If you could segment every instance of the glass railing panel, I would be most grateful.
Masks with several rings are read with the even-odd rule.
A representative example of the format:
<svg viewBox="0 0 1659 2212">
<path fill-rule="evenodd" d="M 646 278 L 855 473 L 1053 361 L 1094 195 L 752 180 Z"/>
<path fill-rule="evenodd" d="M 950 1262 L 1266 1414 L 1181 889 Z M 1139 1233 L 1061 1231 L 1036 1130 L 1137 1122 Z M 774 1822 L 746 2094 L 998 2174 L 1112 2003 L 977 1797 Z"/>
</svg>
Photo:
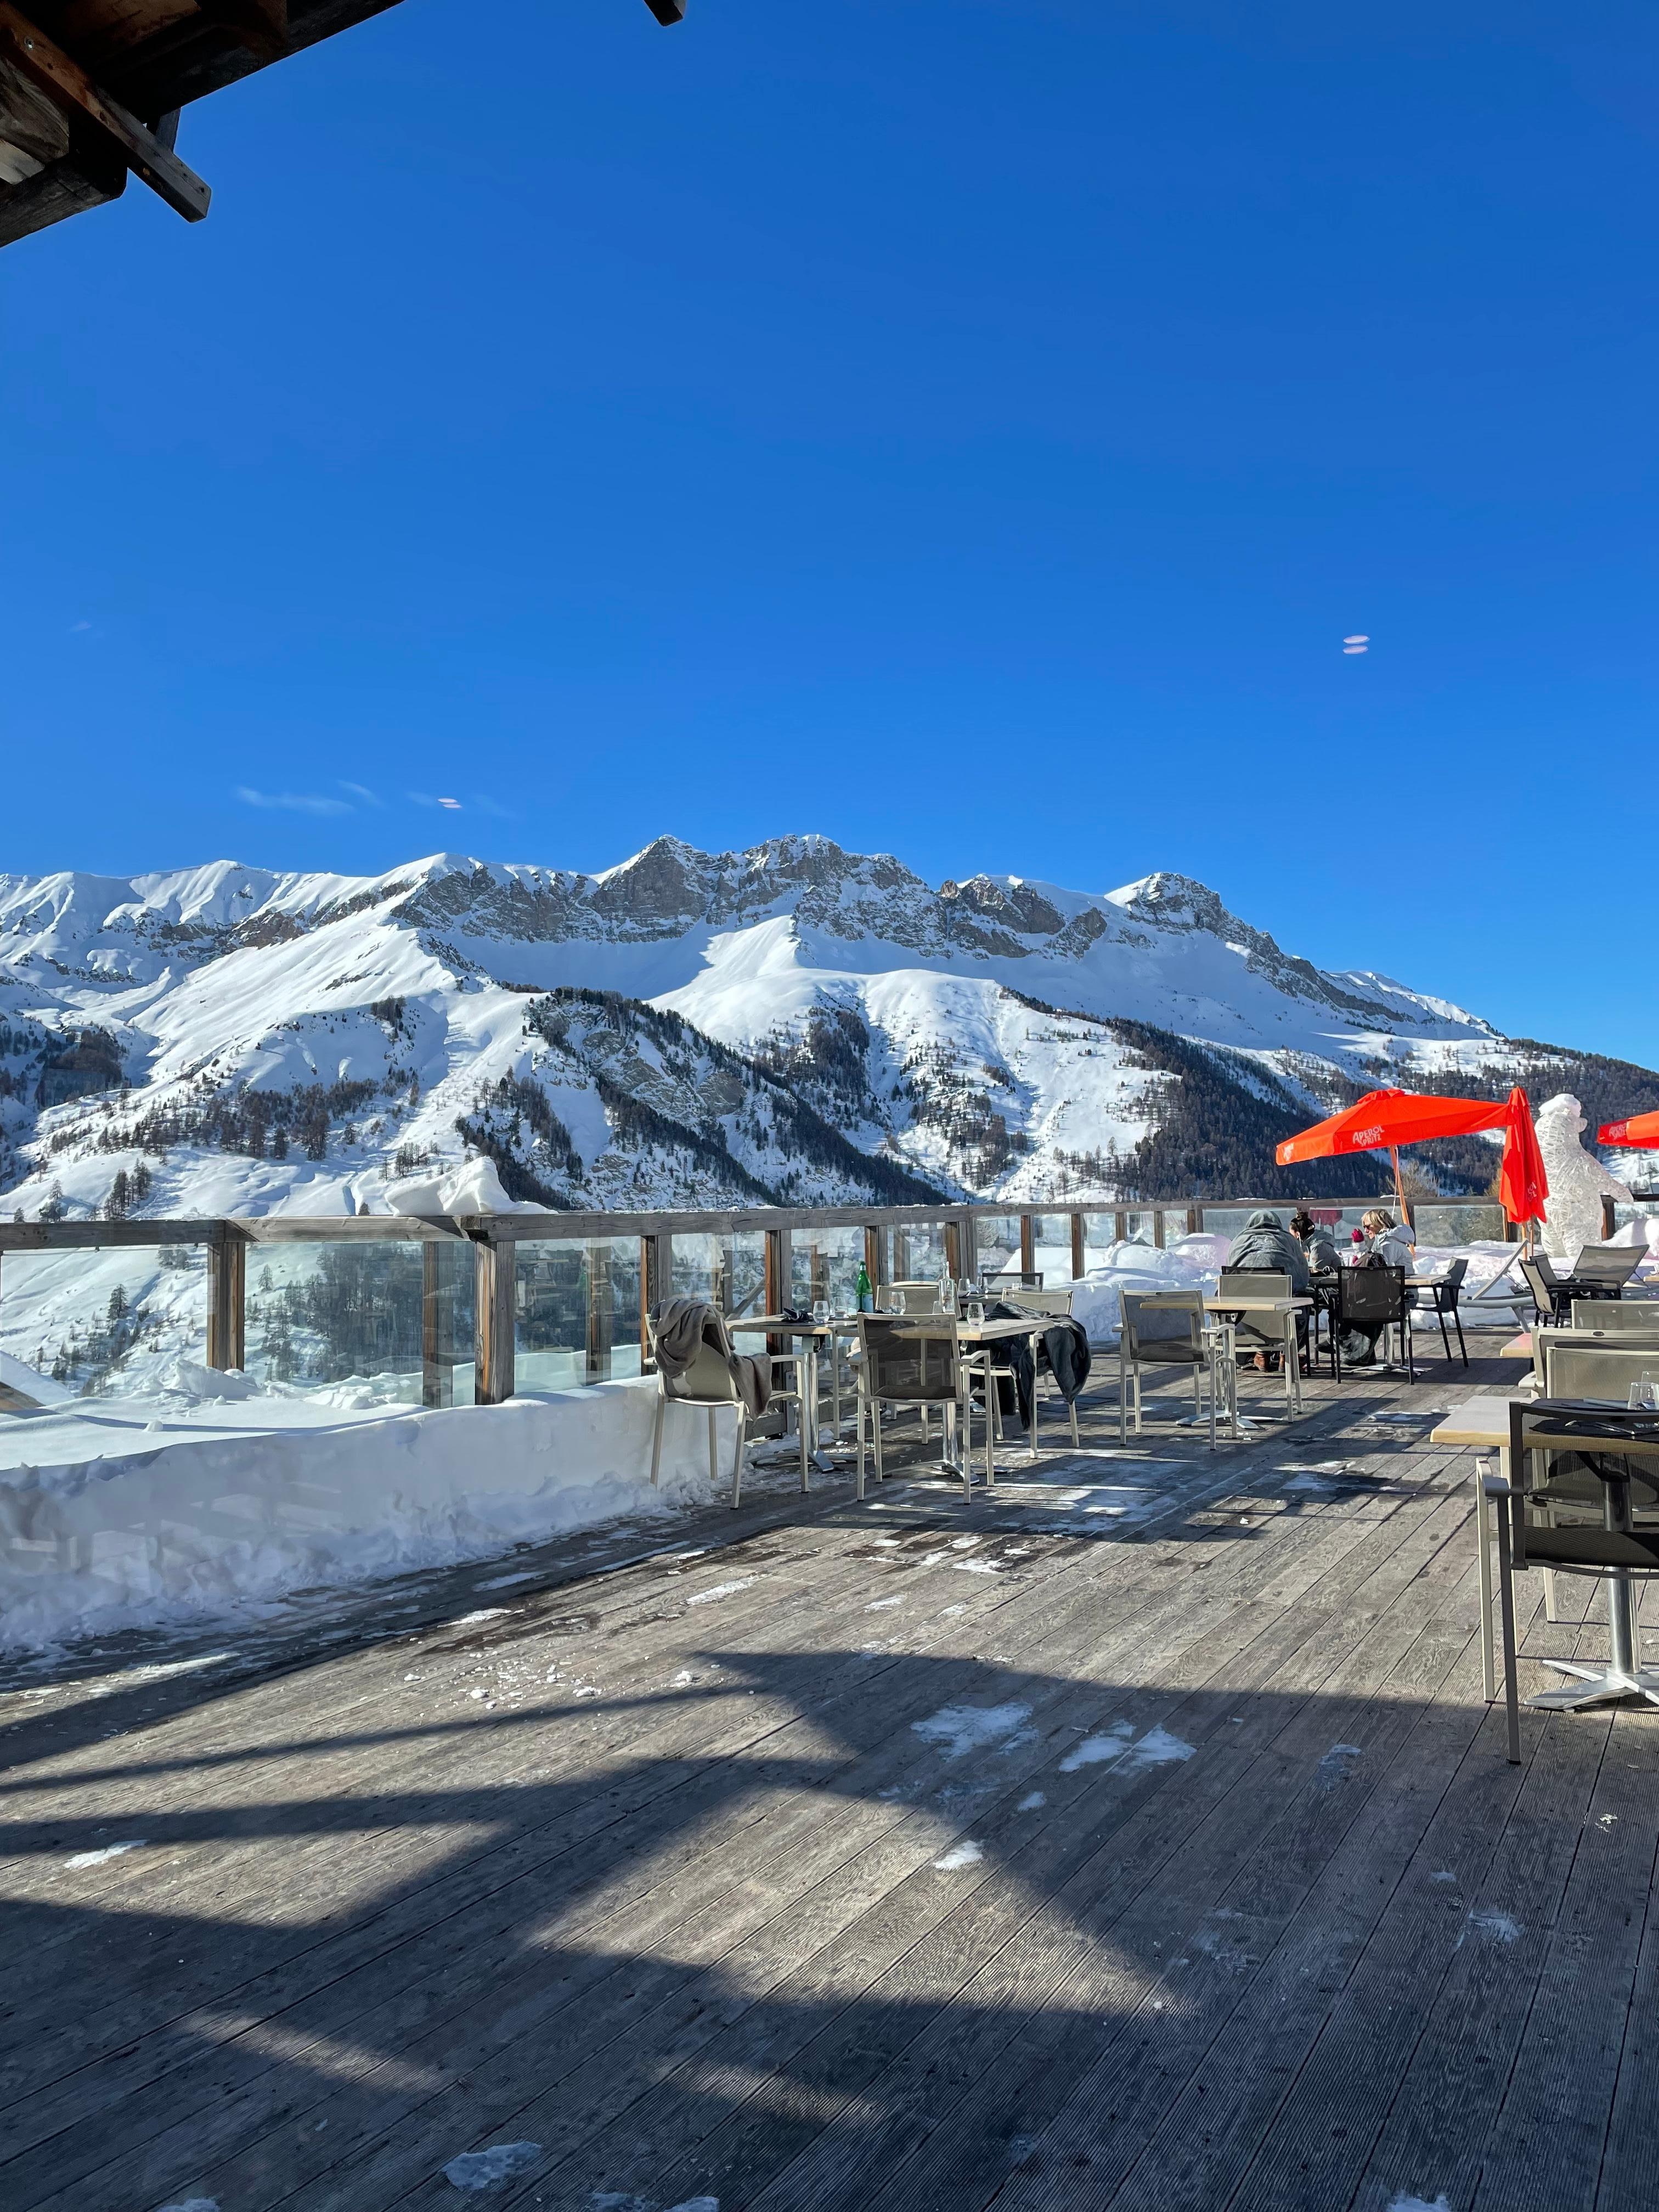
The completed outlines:
<svg viewBox="0 0 1659 2212">
<path fill-rule="evenodd" d="M 721 1312 L 734 1315 L 764 1312 L 766 1237 L 761 1231 L 723 1234 L 674 1232 L 671 1241 L 669 1296 L 701 1299 L 716 1306 Z"/>
<path fill-rule="evenodd" d="M 1091 1270 L 1107 1265 L 1118 1239 L 1118 1212 L 1114 1209 L 1087 1211 L 1083 1215 L 1084 1237 L 1084 1268 L 1085 1275 Z"/>
<path fill-rule="evenodd" d="M 276 1395 L 303 1395 L 353 1408 L 378 1403 L 420 1405 L 423 1401 L 423 1261 L 419 1241 L 262 1243 L 248 1247 L 246 1261 L 245 1369 L 249 1377 Z"/>
<path fill-rule="evenodd" d="M 1242 1234 L 1254 1208 L 1205 1204 L 1200 1210 L 1201 1231 L 1207 1235 L 1226 1237 L 1230 1241 Z M 1288 1205 L 1284 1208 L 1282 1218 L 1287 1222 L 1292 1208 Z"/>
<path fill-rule="evenodd" d="M 939 1281 L 946 1266 L 945 1225 L 941 1222 L 897 1225 L 884 1232 L 884 1279 L 890 1281 Z"/>
<path fill-rule="evenodd" d="M 1021 1272 L 1021 1216 L 1015 1214 L 1000 1216 L 977 1215 L 974 1217 L 974 1234 L 977 1275 Z"/>
<path fill-rule="evenodd" d="M 866 1256 L 865 1231 L 860 1227 L 807 1226 L 794 1227 L 791 1235 L 788 1299 L 797 1310 L 810 1308 L 816 1300 L 826 1300 L 834 1312 L 845 1313 L 855 1310 L 857 1275 Z"/>
<path fill-rule="evenodd" d="M 1073 1216 L 1068 1212 L 1033 1215 L 1032 1225 L 1034 1270 L 1043 1276 L 1043 1288 L 1064 1286 L 1073 1279 L 1073 1261 L 1072 1235 Z"/>
<path fill-rule="evenodd" d="M 1491 1240 L 1502 1241 L 1504 1235 L 1504 1215 L 1502 1205 L 1495 1201 L 1472 1201 L 1462 1203 L 1431 1202 L 1415 1203 L 1413 1207 L 1413 1224 L 1419 1249 Z"/>
<path fill-rule="evenodd" d="M 588 1246 L 592 1310 L 588 1376 L 590 1381 L 620 1380 L 639 1376 L 643 1367 L 643 1245 L 636 1237 L 595 1240 Z"/>
<path fill-rule="evenodd" d="M 636 1376 L 641 1372 L 642 1246 L 637 1237 L 591 1240 L 520 1240 L 514 1247 L 515 1386 L 520 1392 L 550 1391 Z"/>
<path fill-rule="evenodd" d="M 430 1303 L 424 1310 L 422 1398 L 428 1407 L 464 1406 L 476 1403 L 475 1325 L 476 1261 L 472 1246 L 466 1240 L 445 1238 L 422 1249 L 425 1293 Z"/>
<path fill-rule="evenodd" d="M 68 1397 L 131 1396 L 171 1387 L 190 1389 L 190 1376 L 177 1372 L 179 1362 L 198 1370 L 205 1364 L 208 1260 L 205 1247 L 175 1245 L 6 1252 L 0 1262 L 0 1382 L 9 1393 L 0 1404 L 27 1411 L 23 1401 L 52 1404 Z"/>
<path fill-rule="evenodd" d="M 1154 1247 L 1157 1243 L 1157 1212 L 1155 1209 L 1140 1210 L 1126 1208 L 1123 1218 L 1125 1241 Z M 1185 1213 L 1179 1217 L 1171 1217 L 1172 1221 L 1179 1220 L 1177 1234 L 1185 1233 Z"/>
</svg>

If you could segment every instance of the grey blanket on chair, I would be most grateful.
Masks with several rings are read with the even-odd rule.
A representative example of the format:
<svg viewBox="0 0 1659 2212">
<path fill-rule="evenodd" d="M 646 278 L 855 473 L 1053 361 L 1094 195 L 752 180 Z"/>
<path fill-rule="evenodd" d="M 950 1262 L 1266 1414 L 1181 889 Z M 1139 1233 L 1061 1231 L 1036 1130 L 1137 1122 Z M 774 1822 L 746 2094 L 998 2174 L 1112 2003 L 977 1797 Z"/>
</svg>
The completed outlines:
<svg viewBox="0 0 1659 2212">
<path fill-rule="evenodd" d="M 672 1382 L 686 1375 L 704 1343 L 714 1349 L 726 1365 L 739 1395 L 751 1419 L 763 1413 L 770 1395 L 770 1361 L 735 1352 L 723 1314 L 708 1302 L 690 1297 L 667 1301 L 652 1312 L 658 1367 Z"/>
</svg>

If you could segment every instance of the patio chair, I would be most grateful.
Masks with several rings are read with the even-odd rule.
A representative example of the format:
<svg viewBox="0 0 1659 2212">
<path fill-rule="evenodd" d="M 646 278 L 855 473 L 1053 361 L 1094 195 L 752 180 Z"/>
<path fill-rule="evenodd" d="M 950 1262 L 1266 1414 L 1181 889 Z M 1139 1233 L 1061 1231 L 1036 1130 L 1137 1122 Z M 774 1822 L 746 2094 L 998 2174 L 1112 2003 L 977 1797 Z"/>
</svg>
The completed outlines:
<svg viewBox="0 0 1659 2212">
<path fill-rule="evenodd" d="M 978 1285 L 982 1295 L 1009 1296 L 1042 1289 L 1044 1279 L 1042 1272 L 1022 1272 L 1017 1268 L 1001 1269 L 981 1268 L 978 1277 Z"/>
<path fill-rule="evenodd" d="M 1531 1332 L 1532 1378 L 1534 1393 L 1539 1397 L 1564 1395 L 1546 1389 L 1546 1357 L 1564 1346 L 1572 1346 L 1589 1352 L 1644 1352 L 1656 1376 L 1659 1380 L 1659 1320 L 1643 1331 L 1604 1329 L 1594 1327 L 1563 1328 L 1539 1325 Z M 1589 1310 L 1603 1314 L 1615 1310 L 1610 1305 L 1594 1302 Z M 1619 1403 L 1626 1403 L 1626 1393 L 1620 1393 Z"/>
<path fill-rule="evenodd" d="M 860 1357 L 858 1372 L 856 1497 L 864 1498 L 866 1482 L 866 1414 L 870 1413 L 876 1479 L 884 1480 L 880 1412 L 884 1405 L 916 1407 L 925 1415 L 935 1405 L 942 1409 L 947 1460 L 960 1437 L 959 1463 L 965 1496 L 972 1497 L 970 1382 L 977 1375 L 987 1381 L 985 1454 L 987 1488 L 995 1486 L 990 1387 L 984 1358 L 960 1346 L 956 1316 L 938 1316 L 924 1328 L 905 1316 L 865 1316 L 859 1319 Z"/>
<path fill-rule="evenodd" d="M 878 1294 L 884 1309 L 899 1314 L 937 1313 L 942 1310 L 940 1285 L 938 1279 L 916 1279 L 890 1281 L 882 1285 Z"/>
<path fill-rule="evenodd" d="M 1659 1384 L 1659 1349 L 1638 1345 L 1617 1344 L 1605 1337 L 1592 1344 L 1576 1333 L 1570 1338 L 1546 1336 L 1541 1350 L 1541 1401 L 1567 1400 L 1616 1407 L 1626 1407 L 1631 1386 L 1648 1378 Z"/>
<path fill-rule="evenodd" d="M 1443 1275 L 1429 1283 L 1414 1285 L 1413 1294 L 1416 1311 L 1433 1314 L 1438 1320 L 1446 1356 L 1449 1361 L 1450 1352 L 1446 1324 L 1449 1317 L 1457 1334 L 1462 1361 L 1467 1370 L 1469 1363 L 1459 1310 L 1461 1290 L 1470 1261 L 1464 1256 L 1454 1260 Z"/>
<path fill-rule="evenodd" d="M 1001 1295 L 1001 1302 L 1027 1315 L 1047 1315 L 1070 1319 L 1075 1285 L 1045 1289 L 1039 1287 Z M 992 1375 L 1008 1377 L 1012 1373 L 1007 1346 L 993 1344 L 985 1346 Z M 1035 1449 L 1037 1413 L 1036 1394 L 1046 1364 L 1042 1357 L 1034 1358 L 1031 1442 Z M 1080 1448 L 1076 1400 L 1063 1397 L 1062 1401 L 1067 1413 L 1073 1448 Z M 1000 1434 L 1000 1392 L 999 1388 L 995 1419 Z M 1050 1367 L 1047 1369 L 1058 1391 L 1060 1385 Z"/>
<path fill-rule="evenodd" d="M 1644 1298 L 1627 1300 L 1574 1297 L 1571 1307 L 1571 1325 L 1573 1328 L 1616 1334 L 1632 1332 L 1659 1334 L 1659 1301 Z"/>
<path fill-rule="evenodd" d="M 1521 1259 L 1518 1268 L 1531 1293 L 1537 1321 L 1563 1324 L 1567 1319 L 1571 1297 L 1571 1287 L 1559 1278 L 1547 1257 L 1540 1253 L 1530 1259 Z"/>
<path fill-rule="evenodd" d="M 1346 1328 L 1377 1333 L 1375 1340 L 1380 1343 L 1390 1327 L 1396 1331 L 1411 1382 L 1416 1382 L 1411 1321 L 1412 1310 L 1406 1290 L 1404 1267 L 1368 1266 L 1343 1269 L 1339 1276 L 1331 1319 L 1330 1346 L 1334 1381 L 1341 1381 L 1341 1337 Z"/>
<path fill-rule="evenodd" d="M 752 1425 L 730 1362 L 717 1342 L 706 1336 L 684 1374 L 671 1379 L 659 1368 L 651 1469 L 651 1484 L 658 1487 L 666 1408 L 672 1403 L 705 1407 L 708 1414 L 708 1460 L 711 1485 L 719 1482 L 716 1415 L 721 1407 L 733 1407 L 737 1413 L 732 1470 L 732 1506 L 740 1505 L 744 1455 Z M 774 1373 L 780 1364 L 795 1369 L 795 1385 L 772 1388 L 769 1402 L 795 1403 L 799 1436 L 800 1487 L 804 1493 L 809 1489 L 805 1354 L 770 1354 Z M 655 1329 L 648 1322 L 653 1354 L 655 1350 Z"/>
<path fill-rule="evenodd" d="M 1587 1245 L 1582 1248 L 1571 1269 L 1570 1279 L 1577 1295 L 1594 1300 L 1620 1300 L 1624 1288 L 1647 1255 L 1645 1246 Z"/>
<path fill-rule="evenodd" d="M 1208 1376 L 1209 1447 L 1215 1449 L 1219 1332 L 1209 1327 L 1200 1291 L 1147 1293 L 1122 1292 L 1122 1322 L 1119 1342 L 1120 1444 L 1127 1447 L 1131 1384 L 1133 1391 L 1134 1434 L 1144 1433 L 1141 1374 L 1144 1366 L 1185 1367 L 1192 1376 L 1195 1417 L 1204 1410 L 1200 1376 Z"/>
<path fill-rule="evenodd" d="M 1512 1576 L 1537 1565 L 1559 1572 L 1589 1575 L 1606 1583 L 1611 1658 L 1606 1668 L 1550 1658 L 1542 1662 L 1569 1678 L 1563 1686 L 1534 1694 L 1528 1704 L 1546 1710 L 1574 1710 L 1627 1698 L 1659 1705 L 1659 1673 L 1642 1667 L 1636 1629 L 1635 1586 L 1659 1574 L 1659 1413 L 1542 1400 L 1510 1406 L 1510 1484 L 1487 1480 L 1487 1489 L 1508 1498 L 1498 1517 L 1502 1633 L 1510 1759 L 1520 1763 L 1517 1661 Z"/>
</svg>

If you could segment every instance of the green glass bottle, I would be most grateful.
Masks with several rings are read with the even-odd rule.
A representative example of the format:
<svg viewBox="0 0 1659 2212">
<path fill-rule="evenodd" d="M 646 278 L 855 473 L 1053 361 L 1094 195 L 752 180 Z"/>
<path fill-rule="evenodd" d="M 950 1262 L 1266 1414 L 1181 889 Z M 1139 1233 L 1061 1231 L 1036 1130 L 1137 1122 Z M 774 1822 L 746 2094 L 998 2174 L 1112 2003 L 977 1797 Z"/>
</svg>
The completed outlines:
<svg viewBox="0 0 1659 2212">
<path fill-rule="evenodd" d="M 861 1260 L 856 1280 L 856 1310 L 860 1314 L 873 1313 L 873 1297 L 872 1285 L 866 1266 Z"/>
</svg>

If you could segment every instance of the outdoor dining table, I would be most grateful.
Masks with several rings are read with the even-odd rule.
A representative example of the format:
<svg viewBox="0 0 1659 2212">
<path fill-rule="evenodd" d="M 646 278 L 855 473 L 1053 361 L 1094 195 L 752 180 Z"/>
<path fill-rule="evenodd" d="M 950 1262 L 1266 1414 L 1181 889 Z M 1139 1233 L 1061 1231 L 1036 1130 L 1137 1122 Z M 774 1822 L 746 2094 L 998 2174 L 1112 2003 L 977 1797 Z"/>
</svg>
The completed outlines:
<svg viewBox="0 0 1659 2212">
<path fill-rule="evenodd" d="M 1314 1298 L 1302 1295 L 1279 1297 L 1243 1295 L 1231 1291 L 1224 1295 L 1211 1295 L 1203 1299 L 1205 1310 L 1221 1324 L 1226 1339 L 1226 1365 L 1230 1405 L 1234 1427 L 1237 1426 L 1233 1327 L 1228 1316 L 1244 1315 L 1279 1316 L 1282 1319 L 1313 1307 Z M 1293 1329 L 1285 1329 L 1285 1364 L 1287 1408 L 1293 1419 L 1304 1411 L 1301 1385 L 1299 1351 Z"/>
<path fill-rule="evenodd" d="M 792 1336 L 801 1340 L 801 1351 L 787 1356 L 795 1358 L 800 1379 L 802 1417 L 808 1425 L 808 1457 L 816 1458 L 818 1449 L 819 1354 L 827 1343 L 832 1349 L 832 1419 L 837 1440 L 840 1428 L 839 1338 L 856 1338 L 860 1318 L 902 1321 L 908 1334 L 943 1335 L 943 1314 L 835 1315 L 822 1322 L 767 1315 L 727 1317 L 728 1330 Z M 1023 1337 L 1030 1340 L 1035 1364 L 1036 1339 L 1054 1324 L 1054 1315 L 1043 1314 L 1003 1319 L 957 1319 L 954 1329 L 958 1344 L 978 1348 Z M 1037 1458 L 1037 1395 L 1034 1380 L 1030 1419 L 1027 1430 L 1028 1453 L 1032 1462 Z M 994 1486 L 994 1459 L 988 1450 L 988 1486 Z"/>
</svg>

